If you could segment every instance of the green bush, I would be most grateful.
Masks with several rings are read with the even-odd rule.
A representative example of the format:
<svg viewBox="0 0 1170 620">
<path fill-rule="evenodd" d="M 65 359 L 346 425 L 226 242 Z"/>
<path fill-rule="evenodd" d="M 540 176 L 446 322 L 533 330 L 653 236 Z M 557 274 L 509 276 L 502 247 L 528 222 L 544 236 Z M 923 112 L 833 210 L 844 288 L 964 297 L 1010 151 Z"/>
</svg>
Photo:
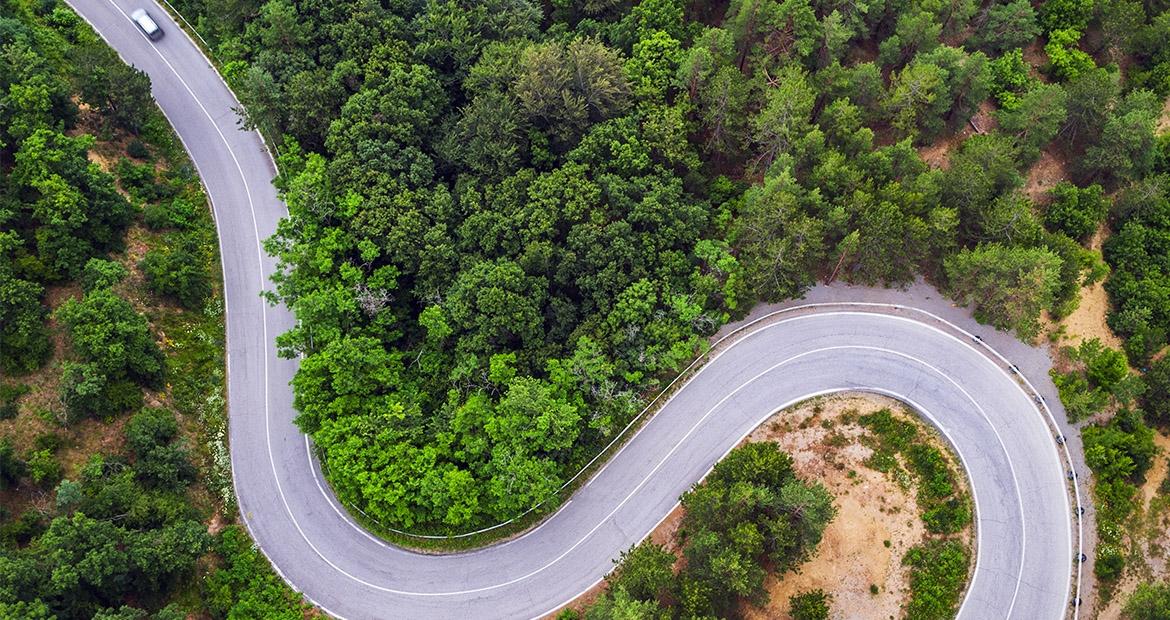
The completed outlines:
<svg viewBox="0 0 1170 620">
<path fill-rule="evenodd" d="M 30 388 L 26 385 L 20 384 L 0 383 L 0 420 L 5 420 L 15 418 L 18 413 L 18 407 L 20 398 L 29 392 Z"/>
<path fill-rule="evenodd" d="M 134 469 L 139 478 L 148 484 L 167 489 L 178 489 L 193 480 L 195 471 L 184 448 L 175 441 L 179 429 L 173 413 L 169 410 L 157 408 L 145 408 L 130 419 L 125 430 L 127 444 L 134 457 Z"/>
<path fill-rule="evenodd" d="M 1081 37 L 1081 32 L 1074 30 L 1059 30 L 1051 33 L 1049 42 L 1045 46 L 1045 52 L 1049 58 L 1053 73 L 1057 78 L 1063 81 L 1074 80 L 1083 74 L 1094 69 L 1096 65 L 1091 56 L 1076 47 Z"/>
<path fill-rule="evenodd" d="M 33 482 L 46 489 L 55 487 L 62 477 L 63 472 L 60 464 L 51 451 L 42 449 L 33 452 L 27 459 L 28 473 Z"/>
<path fill-rule="evenodd" d="M 1130 596 L 1124 607 L 1124 614 L 1130 620 L 1164 620 L 1170 617 L 1170 583 L 1165 582 L 1161 583 L 1141 583 Z"/>
<path fill-rule="evenodd" d="M 149 228 L 156 231 L 171 229 L 186 231 L 194 228 L 199 220 L 199 213 L 195 206 L 188 200 L 182 197 L 177 197 L 171 200 L 148 204 L 144 207 L 143 212 L 144 224 Z"/>
<path fill-rule="evenodd" d="M 208 270 L 206 256 L 199 239 L 190 234 L 180 234 L 168 237 L 168 243 L 162 248 L 151 249 L 146 254 L 140 265 L 146 277 L 147 284 L 151 291 L 159 295 L 171 298 L 187 309 L 200 309 L 212 293 L 211 280 Z"/>
<path fill-rule="evenodd" d="M 137 138 L 133 138 L 127 145 L 126 151 L 129 156 L 141 160 L 146 160 L 150 159 L 150 153 L 144 142 Z"/>
<path fill-rule="evenodd" d="M 1001 109 L 1012 110 L 1019 108 L 1020 95 L 1029 89 L 1037 80 L 1030 75 L 1030 67 L 1024 60 L 1021 48 L 1009 51 L 989 62 L 989 71 L 991 78 L 991 92 Z"/>
<path fill-rule="evenodd" d="M 117 262 L 98 258 L 92 258 L 87 261 L 80 277 L 83 292 L 89 292 L 100 289 L 109 288 L 124 280 L 130 274 L 125 266 Z"/>
<path fill-rule="evenodd" d="M 176 194 L 176 189 L 171 184 L 160 182 L 157 177 L 153 164 L 149 163 L 137 164 L 126 158 L 121 158 L 115 166 L 115 172 L 122 187 L 138 201 L 149 203 L 171 198 Z"/>
<path fill-rule="evenodd" d="M 910 600 L 905 609 L 906 617 L 918 620 L 948 620 L 954 617 L 959 601 L 959 597 L 966 583 L 968 571 L 969 552 L 962 543 L 955 541 L 936 541 L 927 542 L 909 549 L 903 559 L 903 564 L 910 567 Z"/>
<path fill-rule="evenodd" d="M 266 558 L 258 551 L 245 531 L 240 526 L 229 526 L 220 533 L 214 546 L 225 564 L 211 572 L 203 582 L 203 601 L 213 618 L 218 620 L 244 618 L 263 618 L 267 620 L 303 620 L 305 607 L 300 596 L 291 590 L 272 570 Z"/>
<path fill-rule="evenodd" d="M 27 471 L 27 466 L 24 461 L 18 458 L 12 445 L 11 440 L 6 437 L 0 440 L 0 490 L 5 489 L 17 484 L 22 476 L 26 475 Z"/>
<path fill-rule="evenodd" d="M 829 616 L 829 603 L 830 597 L 822 590 L 818 589 L 791 596 L 789 600 L 789 614 L 792 620 L 827 620 Z"/>
<path fill-rule="evenodd" d="M 1050 229 L 1061 231 L 1076 240 L 1083 241 L 1094 233 L 1107 214 L 1110 201 L 1105 197 L 1103 188 L 1096 184 L 1081 188 L 1064 180 L 1050 190 L 1051 201 L 1045 211 L 1045 221 Z"/>
</svg>

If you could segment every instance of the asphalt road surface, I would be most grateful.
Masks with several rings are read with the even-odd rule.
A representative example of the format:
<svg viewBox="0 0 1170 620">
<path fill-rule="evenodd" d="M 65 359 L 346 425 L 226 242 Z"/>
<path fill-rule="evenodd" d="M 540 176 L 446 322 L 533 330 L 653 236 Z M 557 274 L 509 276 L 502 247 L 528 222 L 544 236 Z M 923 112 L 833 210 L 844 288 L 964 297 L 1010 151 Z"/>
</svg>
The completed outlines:
<svg viewBox="0 0 1170 620">
<path fill-rule="evenodd" d="M 1076 536 L 1062 458 L 1044 417 L 1013 375 L 990 356 L 987 347 L 944 322 L 912 309 L 837 303 L 864 294 L 837 287 L 813 292 L 831 303 L 787 310 L 754 326 L 701 369 L 559 512 L 522 537 L 474 552 L 441 556 L 414 554 L 379 541 L 349 520 L 320 478 L 306 438 L 295 428 L 290 383 L 297 363 L 277 357 L 272 339 L 295 322 L 285 307 L 268 307 L 260 298 L 275 264 L 260 247 L 286 212 L 269 182 L 276 171 L 257 134 L 238 129 L 234 97 L 199 51 L 162 9 L 148 0 L 68 0 L 124 58 L 150 75 L 155 97 L 187 147 L 211 199 L 219 232 L 226 288 L 231 456 L 240 508 L 249 531 L 283 577 L 329 613 L 345 618 L 529 618 L 551 611 L 601 580 L 618 554 L 647 535 L 674 506 L 679 496 L 745 435 L 772 412 L 813 395 L 844 390 L 870 390 L 902 399 L 938 427 L 955 446 L 969 475 L 977 510 L 978 549 L 975 572 L 960 612 L 962 618 L 1061 618 L 1069 610 Z M 129 21 L 129 12 L 145 5 L 167 33 L 153 44 Z"/>
</svg>

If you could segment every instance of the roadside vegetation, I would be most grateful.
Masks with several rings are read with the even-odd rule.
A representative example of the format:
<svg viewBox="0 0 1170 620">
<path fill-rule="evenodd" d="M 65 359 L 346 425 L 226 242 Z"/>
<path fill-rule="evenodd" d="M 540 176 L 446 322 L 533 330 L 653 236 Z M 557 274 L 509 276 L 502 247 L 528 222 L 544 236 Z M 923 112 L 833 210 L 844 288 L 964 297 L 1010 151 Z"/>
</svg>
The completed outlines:
<svg viewBox="0 0 1170 620">
<path fill-rule="evenodd" d="M 123 63 L 72 11 L 57 1 L 0 1 L 0 618 L 29 619 L 177 620 L 187 618 L 303 618 L 304 604 L 277 578 L 237 524 L 226 441 L 223 311 L 214 227 L 200 184 L 178 141 L 151 99 L 148 77 Z"/>
</svg>

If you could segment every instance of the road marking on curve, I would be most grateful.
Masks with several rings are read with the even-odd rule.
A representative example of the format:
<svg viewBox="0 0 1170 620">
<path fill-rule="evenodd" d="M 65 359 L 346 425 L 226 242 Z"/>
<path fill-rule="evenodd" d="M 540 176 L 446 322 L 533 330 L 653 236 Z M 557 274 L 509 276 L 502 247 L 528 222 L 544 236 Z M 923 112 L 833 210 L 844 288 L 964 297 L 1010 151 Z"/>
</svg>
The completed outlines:
<svg viewBox="0 0 1170 620">
<path fill-rule="evenodd" d="M 440 592 L 418 592 L 391 588 L 370 582 L 348 572 L 323 555 L 313 542 L 305 537 L 305 541 L 321 559 L 341 574 L 356 582 L 376 590 L 404 596 L 427 597 L 458 596 L 499 589 L 527 579 L 549 568 L 574 551 L 609 521 L 649 480 L 677 451 L 697 429 L 704 425 L 707 419 L 727 401 L 760 378 L 795 360 L 826 351 L 849 349 L 865 349 L 879 351 L 912 360 L 942 376 L 956 386 L 974 404 L 989 425 L 995 430 L 985 412 L 960 385 L 937 368 L 911 355 L 883 348 L 845 345 L 830 347 L 823 347 L 800 353 L 774 364 L 743 383 L 724 396 L 701 417 L 674 445 L 628 494 L 596 525 L 565 551 L 545 564 L 526 574 L 506 581 L 477 588 Z M 1017 489 L 1017 503 L 1021 516 L 1021 525 L 1023 525 L 1023 507 L 1014 470 L 1012 467 L 1013 478 L 1012 483 Z M 996 431 L 997 438 L 1010 466 L 1011 460 L 1001 439 Z M 888 317 L 917 324 L 932 330 L 936 328 L 907 319 Z M 1017 587 L 1012 599 L 1013 607 L 1019 587 L 1019 579 L 1017 574 Z M 794 317 L 791 321 L 807 319 L 812 317 Z M 1027 547 L 1022 538 L 1021 548 Z M 954 337 L 944 334 L 948 338 Z"/>
<path fill-rule="evenodd" d="M 245 187 L 245 191 L 248 195 L 249 207 L 252 216 L 254 232 L 256 236 L 257 251 L 257 255 L 260 274 L 261 275 L 260 288 L 263 292 L 265 288 L 264 267 L 263 262 L 263 251 L 259 239 L 259 235 L 253 203 L 252 195 L 242 168 L 230 144 L 203 104 L 198 98 L 190 87 L 182 77 L 165 57 L 153 46 L 151 47 L 159 57 L 168 67 L 176 77 L 180 81 L 191 96 L 194 101 L 196 102 L 212 124 L 218 134 L 231 155 L 243 182 Z M 305 540 L 318 554 L 324 560 L 332 566 L 333 564 L 323 557 L 313 544 L 308 540 L 292 512 L 287 500 L 283 492 L 282 486 L 279 481 L 271 448 L 271 441 L 269 413 L 269 396 L 268 391 L 269 387 L 268 374 L 269 369 L 268 366 L 268 356 L 265 354 L 264 363 L 265 387 L 265 419 L 266 433 L 269 451 L 269 458 L 277 488 L 278 493 L 281 495 L 282 501 L 285 505 L 286 511 L 289 515 L 294 525 Z M 267 305 L 262 303 L 262 310 L 261 315 L 264 328 L 265 352 L 269 352 L 267 333 Z M 108 0 L 111 5 L 121 13 L 125 18 L 127 14 L 111 0 Z M 859 303 L 856 305 L 867 305 L 882 306 L 899 307 L 894 304 L 863 304 Z M 1071 515 L 1069 518 L 1069 526 L 1068 537 L 1071 547 Z M 938 317 L 934 317 L 939 320 L 952 326 L 961 331 L 965 331 Z M 911 308 L 911 309 L 920 311 L 928 315 L 935 316 L 930 313 L 916 308 Z M 933 327 L 917 322 L 916 322 L 930 329 L 934 329 Z M 1019 580 L 1017 579 L 1016 593 L 1018 593 L 1019 587 Z M 971 346 L 966 343 L 961 343 L 965 346 L 974 350 Z M 759 332 L 753 332 L 744 337 L 749 337 Z M 840 305 L 841 301 L 835 304 L 830 303 L 824 305 Z M 1024 391 L 1017 384 L 1017 388 L 1022 392 Z M 218 230 L 218 218 L 215 222 Z M 612 462 L 612 458 L 606 463 L 608 467 L 608 462 Z M 1066 505 L 1066 515 L 1069 511 Z M 1015 596 L 1013 596 L 1013 606 L 1014 604 Z M 629 443 L 623 445 L 623 449 Z M 377 587 L 372 584 L 368 584 L 373 587 Z M 226 305 L 226 296 L 225 294 L 225 307 Z M 998 430 L 995 430 L 995 431 L 998 436 Z M 316 473 L 314 471 L 314 477 L 316 477 Z M 953 336 L 946 335 L 949 337 L 953 338 Z M 339 572 L 345 573 L 339 569 Z M 898 317 L 890 317 L 894 319 Z M 704 368 L 708 365 L 704 364 Z M 179 140 L 182 140 L 181 135 Z M 765 328 L 758 331 L 763 331 Z M 670 399 L 669 398 L 667 402 L 668 404 Z M 616 453 L 613 458 L 616 458 Z M 246 518 L 244 523 L 247 523 Z M 981 355 L 980 355 L 980 357 L 986 357 Z M 632 437 L 630 441 L 634 440 Z M 233 471 L 234 469 L 234 462 L 233 464 Z M 642 487 L 640 484 L 638 488 Z M 598 472 L 599 475 L 602 472 Z M 233 481 L 235 478 L 233 475 Z M 1018 487 L 1017 489 L 1017 495 L 1018 493 Z M 335 565 L 334 568 L 338 568 Z M 230 93 L 230 88 L 228 92 Z M 640 434 L 641 429 L 639 431 Z"/>
</svg>

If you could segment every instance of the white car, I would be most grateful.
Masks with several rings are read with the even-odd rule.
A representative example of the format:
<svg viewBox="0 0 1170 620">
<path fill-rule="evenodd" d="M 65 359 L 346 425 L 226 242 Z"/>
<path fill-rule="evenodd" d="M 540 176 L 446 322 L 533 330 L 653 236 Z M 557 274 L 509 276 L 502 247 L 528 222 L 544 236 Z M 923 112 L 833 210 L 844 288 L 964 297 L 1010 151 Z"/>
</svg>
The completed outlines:
<svg viewBox="0 0 1170 620">
<path fill-rule="evenodd" d="M 137 9 L 131 13 L 130 17 L 140 29 L 150 40 L 156 41 L 163 37 L 164 32 L 150 15 L 143 9 Z"/>
</svg>

